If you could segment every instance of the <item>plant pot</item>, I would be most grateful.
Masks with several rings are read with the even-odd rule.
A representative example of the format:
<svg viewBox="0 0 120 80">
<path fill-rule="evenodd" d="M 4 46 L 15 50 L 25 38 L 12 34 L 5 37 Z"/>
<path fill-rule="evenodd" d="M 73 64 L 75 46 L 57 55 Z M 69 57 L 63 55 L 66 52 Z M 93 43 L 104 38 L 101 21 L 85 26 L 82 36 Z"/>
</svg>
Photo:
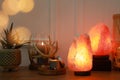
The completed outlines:
<svg viewBox="0 0 120 80">
<path fill-rule="evenodd" d="M 21 61 L 21 51 L 18 49 L 3 49 L 1 50 L 0 51 L 0 65 L 3 69 L 4 70 L 12 71 L 13 70 L 17 70 L 19 65 L 20 65 Z"/>
</svg>

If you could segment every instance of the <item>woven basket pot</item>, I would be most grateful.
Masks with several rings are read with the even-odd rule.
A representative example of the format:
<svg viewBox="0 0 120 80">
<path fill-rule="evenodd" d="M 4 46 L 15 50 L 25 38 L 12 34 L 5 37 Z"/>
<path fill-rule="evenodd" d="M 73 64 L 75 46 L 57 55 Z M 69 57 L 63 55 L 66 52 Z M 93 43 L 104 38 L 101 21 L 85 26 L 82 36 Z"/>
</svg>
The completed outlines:
<svg viewBox="0 0 120 80">
<path fill-rule="evenodd" d="M 17 69 L 21 62 L 21 51 L 18 49 L 3 49 L 1 50 L 0 51 L 0 65 L 3 69 L 4 70 L 9 70 L 9 71 Z"/>
</svg>

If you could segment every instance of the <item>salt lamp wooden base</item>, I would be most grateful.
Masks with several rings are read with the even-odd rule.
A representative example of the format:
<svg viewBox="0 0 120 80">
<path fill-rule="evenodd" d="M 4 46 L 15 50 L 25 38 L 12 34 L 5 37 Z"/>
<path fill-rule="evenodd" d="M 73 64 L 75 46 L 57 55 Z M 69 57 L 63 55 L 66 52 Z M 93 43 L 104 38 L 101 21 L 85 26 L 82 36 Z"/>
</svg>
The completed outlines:
<svg viewBox="0 0 120 80">
<path fill-rule="evenodd" d="M 91 73 L 91 71 L 76 71 L 75 70 L 74 75 L 79 76 L 89 76 Z"/>
<path fill-rule="evenodd" d="M 111 66 L 112 68 L 111 64 L 111 60 L 110 62 L 109 57 L 108 55 L 102 56 L 98 56 L 94 55 L 93 58 L 93 66 L 92 70 L 95 71 L 111 71 Z"/>
</svg>

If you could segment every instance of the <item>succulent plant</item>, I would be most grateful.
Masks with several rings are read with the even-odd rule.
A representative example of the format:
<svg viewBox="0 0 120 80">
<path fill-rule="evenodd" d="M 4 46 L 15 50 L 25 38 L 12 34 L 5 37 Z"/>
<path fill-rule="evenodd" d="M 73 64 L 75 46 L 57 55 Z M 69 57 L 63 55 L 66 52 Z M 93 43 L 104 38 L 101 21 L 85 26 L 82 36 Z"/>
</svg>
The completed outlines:
<svg viewBox="0 0 120 80">
<path fill-rule="evenodd" d="M 1 45 L 3 49 L 17 49 L 21 47 L 22 47 L 24 44 L 29 43 L 27 42 L 20 44 L 17 43 L 13 40 L 15 39 L 14 36 L 16 35 L 12 35 L 13 27 L 13 23 L 11 23 L 10 28 L 4 29 L 3 32 L 2 36 L 1 34 L 2 38 L 0 41 Z M 16 38 L 19 39 L 19 37 Z"/>
</svg>

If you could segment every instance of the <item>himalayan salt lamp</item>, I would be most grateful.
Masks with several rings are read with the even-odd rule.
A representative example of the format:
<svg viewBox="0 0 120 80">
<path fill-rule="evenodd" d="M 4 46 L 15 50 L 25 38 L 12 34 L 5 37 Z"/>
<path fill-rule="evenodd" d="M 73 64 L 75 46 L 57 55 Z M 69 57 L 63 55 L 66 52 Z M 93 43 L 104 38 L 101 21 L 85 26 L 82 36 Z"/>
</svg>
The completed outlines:
<svg viewBox="0 0 120 80">
<path fill-rule="evenodd" d="M 7 15 L 1 11 L 0 12 L 0 32 L 7 27 L 9 20 L 9 19 L 8 15 Z"/>
<path fill-rule="evenodd" d="M 4 0 L 4 2 L 2 4 L 2 9 L 6 14 L 11 15 L 15 15 L 20 11 L 18 3 L 19 3 L 19 0 Z"/>
<path fill-rule="evenodd" d="M 20 0 L 19 3 L 19 7 L 22 12 L 26 13 L 31 11 L 34 7 L 34 0 Z M 29 4 L 29 5 L 28 6 L 28 4 Z"/>
<path fill-rule="evenodd" d="M 90 72 L 92 68 L 92 53 L 90 39 L 88 35 L 86 33 L 85 35 L 81 35 L 80 37 L 73 41 L 72 45 L 70 46 L 68 56 L 68 61 L 67 59 L 68 63 L 68 68 L 73 71 L 75 71 L 75 75 L 90 75 Z"/>
<path fill-rule="evenodd" d="M 91 46 L 93 51 L 93 70 L 106 71 L 111 71 L 111 61 L 109 60 L 109 56 L 112 50 L 111 36 L 110 33 L 109 29 L 105 24 L 101 23 L 102 24 L 97 24 L 96 26 L 92 27 L 92 28 L 89 33 L 90 38 L 91 42 Z"/>
<path fill-rule="evenodd" d="M 91 40 L 91 46 L 93 51 L 93 55 L 109 55 L 110 51 L 111 53 L 112 48 L 111 37 L 109 29 L 106 25 L 101 23 L 102 24 L 97 24 L 96 26 L 92 27 L 93 28 L 89 31 L 89 35 Z"/>
</svg>

